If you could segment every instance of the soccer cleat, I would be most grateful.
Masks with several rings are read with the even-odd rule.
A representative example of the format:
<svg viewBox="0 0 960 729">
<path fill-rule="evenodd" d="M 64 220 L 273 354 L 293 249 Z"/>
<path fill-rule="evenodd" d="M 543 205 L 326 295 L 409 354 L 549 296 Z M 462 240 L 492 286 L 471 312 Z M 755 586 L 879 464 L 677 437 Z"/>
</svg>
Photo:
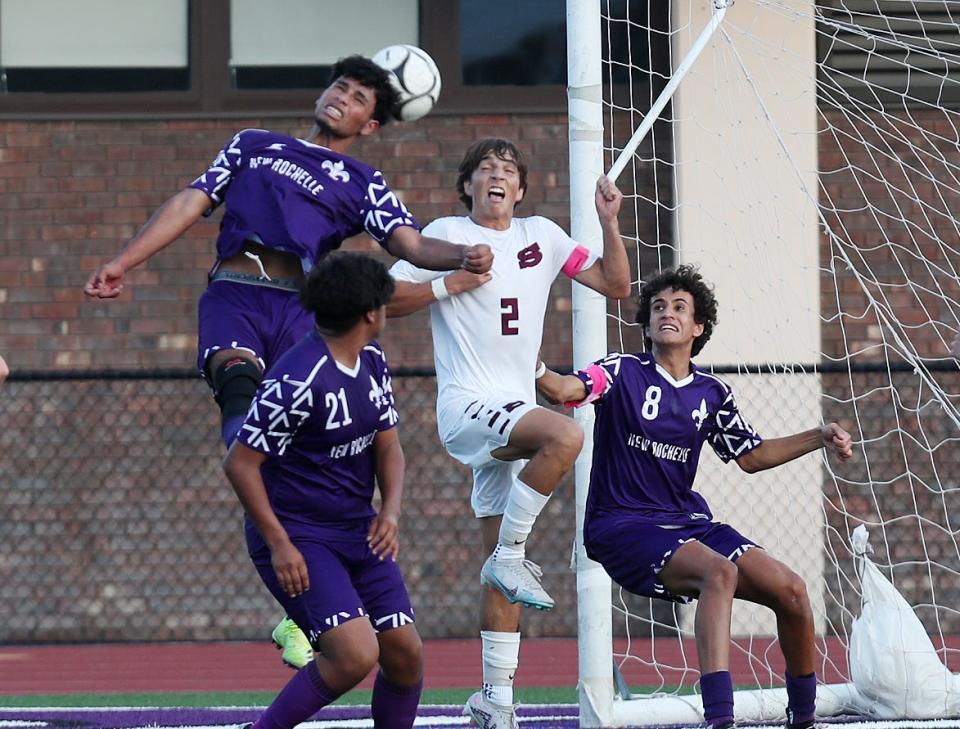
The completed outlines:
<svg viewBox="0 0 960 729">
<path fill-rule="evenodd" d="M 284 663 L 294 669 L 301 669 L 313 659 L 313 651 L 307 638 L 294 621 L 286 616 L 272 631 L 271 638 L 277 648 L 282 650 L 281 658 Z"/>
<path fill-rule="evenodd" d="M 520 603 L 525 606 L 548 611 L 554 607 L 554 600 L 542 587 L 539 580 L 542 576 L 542 569 L 531 561 L 518 558 L 514 559 L 495 559 L 492 554 L 484 564 L 481 570 L 481 583 L 499 590 L 511 604 Z"/>
<path fill-rule="evenodd" d="M 784 725 L 786 729 L 814 729 L 820 725 L 813 719 L 801 722 L 793 723 L 789 723 L 789 719 Z"/>
<path fill-rule="evenodd" d="M 517 720 L 515 706 L 501 706 L 490 701 L 479 691 L 471 695 L 466 703 L 462 713 L 467 716 L 481 729 L 517 729 Z"/>
</svg>

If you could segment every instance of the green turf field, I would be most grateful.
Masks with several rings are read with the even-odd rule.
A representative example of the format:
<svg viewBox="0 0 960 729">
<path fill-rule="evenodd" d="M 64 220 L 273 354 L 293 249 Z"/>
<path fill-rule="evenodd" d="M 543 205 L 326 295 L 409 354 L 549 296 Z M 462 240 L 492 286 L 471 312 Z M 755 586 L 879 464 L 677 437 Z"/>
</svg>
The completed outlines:
<svg viewBox="0 0 960 729">
<path fill-rule="evenodd" d="M 275 698 L 277 692 L 223 692 L 213 693 L 191 692 L 167 692 L 161 693 L 69 694 L 14 696 L 0 696 L 0 707 L 96 707 L 119 706 L 183 707 L 241 706 L 266 706 Z M 577 692 L 575 687 L 539 688 L 516 689 L 517 701 L 522 704 L 564 704 L 577 702 Z M 424 691 L 421 703 L 426 705 L 463 704 L 475 689 L 430 689 Z M 371 690 L 354 690 L 337 700 L 336 705 L 364 705 L 370 703 Z"/>
</svg>

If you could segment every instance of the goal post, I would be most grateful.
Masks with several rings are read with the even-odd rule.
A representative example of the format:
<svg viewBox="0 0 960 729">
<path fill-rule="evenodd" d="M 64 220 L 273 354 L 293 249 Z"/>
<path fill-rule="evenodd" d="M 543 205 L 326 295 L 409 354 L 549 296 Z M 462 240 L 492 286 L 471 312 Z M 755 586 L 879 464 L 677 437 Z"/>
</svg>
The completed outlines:
<svg viewBox="0 0 960 729">
<path fill-rule="evenodd" d="M 600 0 L 567 0 L 566 17 L 568 57 L 568 91 L 571 236 L 577 241 L 597 241 L 603 238 L 593 201 L 596 181 L 603 172 L 603 126 Z M 583 548 L 582 532 L 593 444 L 593 413 L 591 408 L 579 408 L 573 414 L 584 431 L 584 444 L 575 466 L 576 534 L 573 559 L 575 564 L 578 602 L 578 688 L 582 727 L 608 726 L 613 702 L 612 621 L 610 602 L 611 581 L 600 565 L 588 559 Z M 573 351 L 574 367 L 580 367 L 603 356 L 607 350 L 606 321 L 606 301 L 601 295 L 573 281 L 572 305 Z"/>
</svg>

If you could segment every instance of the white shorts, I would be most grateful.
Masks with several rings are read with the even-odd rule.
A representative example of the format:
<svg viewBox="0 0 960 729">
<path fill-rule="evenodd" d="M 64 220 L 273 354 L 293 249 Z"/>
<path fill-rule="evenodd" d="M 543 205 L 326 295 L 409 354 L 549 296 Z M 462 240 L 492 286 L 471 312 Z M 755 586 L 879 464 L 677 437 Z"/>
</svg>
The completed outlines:
<svg viewBox="0 0 960 729">
<path fill-rule="evenodd" d="M 462 395 L 448 396 L 438 406 L 438 428 L 441 440 L 450 455 L 473 469 L 474 484 L 471 499 L 472 508 L 478 518 L 503 514 L 511 486 L 527 460 L 504 461 L 493 458 L 491 452 L 508 444 L 511 432 L 522 417 L 540 406 L 512 397 L 485 397 L 466 393 Z"/>
</svg>

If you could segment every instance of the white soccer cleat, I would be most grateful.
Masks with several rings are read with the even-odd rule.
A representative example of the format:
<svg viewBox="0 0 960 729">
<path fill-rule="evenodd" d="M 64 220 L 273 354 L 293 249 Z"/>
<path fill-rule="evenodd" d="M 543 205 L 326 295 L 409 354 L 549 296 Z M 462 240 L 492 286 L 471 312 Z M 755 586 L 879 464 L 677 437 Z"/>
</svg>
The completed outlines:
<svg viewBox="0 0 960 729">
<path fill-rule="evenodd" d="M 495 558 L 492 554 L 484 564 L 481 570 L 481 584 L 490 586 L 501 592 L 510 603 L 520 603 L 525 606 L 548 611 L 553 608 L 555 603 L 553 599 L 543 588 L 540 583 L 542 572 L 541 568 L 533 562 L 520 558 L 511 559 Z"/>
<path fill-rule="evenodd" d="M 501 706 L 490 701 L 479 691 L 471 695 L 466 703 L 462 713 L 467 716 L 481 729 L 517 729 L 517 720 L 515 706 Z"/>
</svg>

